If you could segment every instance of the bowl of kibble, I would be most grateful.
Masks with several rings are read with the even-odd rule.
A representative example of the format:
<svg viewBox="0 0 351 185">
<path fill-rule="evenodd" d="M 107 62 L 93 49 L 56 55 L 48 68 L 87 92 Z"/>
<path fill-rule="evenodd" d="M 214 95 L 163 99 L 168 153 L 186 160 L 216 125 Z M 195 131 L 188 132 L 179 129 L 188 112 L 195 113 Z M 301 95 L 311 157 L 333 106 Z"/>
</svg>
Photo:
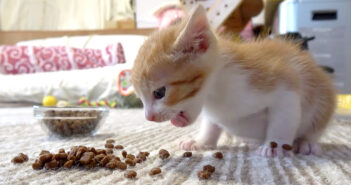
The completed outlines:
<svg viewBox="0 0 351 185">
<path fill-rule="evenodd" d="M 63 137 L 82 136 L 87 136 L 94 135 L 98 129 L 104 122 L 109 112 L 109 108 L 105 107 L 51 107 L 33 106 L 34 117 L 49 134 L 51 136 Z"/>
</svg>

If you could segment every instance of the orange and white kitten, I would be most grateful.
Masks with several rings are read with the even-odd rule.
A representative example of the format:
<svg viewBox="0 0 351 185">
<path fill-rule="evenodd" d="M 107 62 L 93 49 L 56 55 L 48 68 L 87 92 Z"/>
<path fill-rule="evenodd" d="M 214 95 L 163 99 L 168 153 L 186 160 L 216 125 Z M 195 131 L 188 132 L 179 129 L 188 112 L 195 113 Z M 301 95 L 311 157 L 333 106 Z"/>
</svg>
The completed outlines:
<svg viewBox="0 0 351 185">
<path fill-rule="evenodd" d="M 258 154 L 265 156 L 290 155 L 293 145 L 297 153 L 310 154 L 319 152 L 321 147 L 316 143 L 332 116 L 335 104 L 335 93 L 330 79 L 315 63 L 308 53 L 300 50 L 296 45 L 280 40 L 264 40 L 247 43 L 234 43 L 216 35 L 211 30 L 208 23 L 205 10 L 202 6 L 197 6 L 188 18 L 180 24 L 174 25 L 154 33 L 148 38 L 140 49 L 132 70 L 132 80 L 136 93 L 141 99 L 144 105 L 146 118 L 151 121 L 160 122 L 170 120 L 172 124 L 178 127 L 184 127 L 194 122 L 194 121 L 202 111 L 204 117 L 199 134 L 195 139 L 180 142 L 180 148 L 186 150 L 214 148 L 223 129 L 234 135 L 259 139 L 263 143 L 257 150 Z"/>
</svg>

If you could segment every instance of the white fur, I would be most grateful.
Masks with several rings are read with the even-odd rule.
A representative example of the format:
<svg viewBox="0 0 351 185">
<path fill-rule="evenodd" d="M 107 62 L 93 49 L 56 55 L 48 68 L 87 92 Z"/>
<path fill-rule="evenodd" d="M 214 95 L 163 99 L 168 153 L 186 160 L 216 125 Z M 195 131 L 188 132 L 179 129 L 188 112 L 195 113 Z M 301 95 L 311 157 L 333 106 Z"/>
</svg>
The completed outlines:
<svg viewBox="0 0 351 185">
<path fill-rule="evenodd" d="M 230 133 L 246 137 L 251 137 L 259 139 L 264 139 L 266 136 L 266 128 L 268 124 L 268 120 L 272 119 L 273 124 L 278 127 L 284 127 L 291 122 L 297 130 L 299 123 L 299 117 L 297 112 L 300 112 L 299 107 L 299 95 L 295 92 L 289 90 L 283 86 L 280 86 L 273 91 L 268 93 L 262 93 L 249 86 L 247 73 L 239 72 L 236 66 L 230 64 L 221 67 L 210 77 L 214 79 L 209 79 L 204 93 L 206 94 L 204 99 L 203 112 L 204 118 L 219 125 Z M 287 139 L 291 144 L 293 138 L 291 139 Z M 287 121 L 285 118 L 291 119 Z M 267 115 L 269 111 L 271 114 Z"/>
</svg>

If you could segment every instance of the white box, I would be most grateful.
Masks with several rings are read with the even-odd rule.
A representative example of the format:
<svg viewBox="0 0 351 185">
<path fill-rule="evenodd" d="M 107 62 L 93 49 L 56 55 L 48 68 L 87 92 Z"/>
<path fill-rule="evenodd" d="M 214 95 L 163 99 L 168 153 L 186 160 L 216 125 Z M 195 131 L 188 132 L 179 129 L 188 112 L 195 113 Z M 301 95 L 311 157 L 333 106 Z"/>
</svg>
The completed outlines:
<svg viewBox="0 0 351 185">
<path fill-rule="evenodd" d="M 308 43 L 310 53 L 311 53 L 316 60 L 318 64 L 331 67 L 335 70 L 334 79 L 334 83 L 340 94 L 341 93 L 351 93 L 351 0 L 286 0 L 280 4 L 277 23 L 274 32 L 276 33 L 283 34 L 289 32 L 299 32 L 304 36 L 315 36 L 316 39 Z"/>
</svg>

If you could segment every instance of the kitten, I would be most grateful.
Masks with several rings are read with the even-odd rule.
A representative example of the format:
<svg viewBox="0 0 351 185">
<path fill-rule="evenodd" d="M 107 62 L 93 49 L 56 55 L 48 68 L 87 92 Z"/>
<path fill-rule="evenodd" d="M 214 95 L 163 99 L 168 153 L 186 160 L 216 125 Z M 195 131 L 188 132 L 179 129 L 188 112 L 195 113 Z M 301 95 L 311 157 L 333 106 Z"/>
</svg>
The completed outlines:
<svg viewBox="0 0 351 185">
<path fill-rule="evenodd" d="M 212 32 L 207 21 L 205 9 L 201 6 L 197 6 L 189 18 L 179 24 L 168 27 L 152 34 L 140 49 L 133 66 L 132 80 L 136 93 L 141 99 L 143 103 L 147 120 L 158 122 L 170 120 L 172 124 L 178 127 L 184 127 L 193 123 L 202 111 L 204 119 L 201 125 L 199 135 L 194 139 L 180 142 L 180 148 L 186 150 L 193 150 L 214 148 L 223 129 L 233 135 L 259 139 L 263 143 L 257 150 L 258 154 L 264 156 L 291 155 L 293 143 L 296 152 L 306 154 L 319 153 L 320 146 L 316 143 L 332 116 L 335 104 L 335 93 L 330 79 L 315 63 L 310 55 L 306 52 L 299 50 L 298 46 L 281 40 L 264 40 L 247 43 L 234 43 L 227 39 L 219 37 Z"/>
</svg>

